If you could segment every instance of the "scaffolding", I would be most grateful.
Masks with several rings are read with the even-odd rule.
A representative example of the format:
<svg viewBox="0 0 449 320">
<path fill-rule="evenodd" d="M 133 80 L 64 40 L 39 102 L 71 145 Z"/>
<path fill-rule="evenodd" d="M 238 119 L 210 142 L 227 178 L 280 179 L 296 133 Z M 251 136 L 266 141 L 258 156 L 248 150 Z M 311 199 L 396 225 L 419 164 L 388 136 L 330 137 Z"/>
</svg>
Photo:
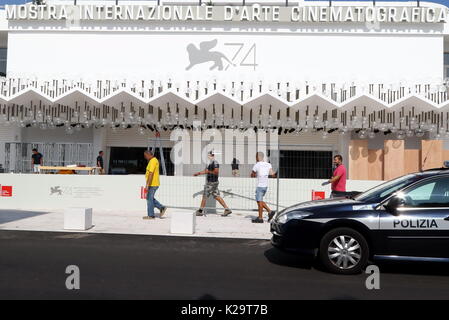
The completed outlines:
<svg viewBox="0 0 449 320">
<path fill-rule="evenodd" d="M 63 166 L 76 164 L 79 165 L 89 166 L 93 164 L 93 145 L 90 143 L 31 143 L 9 142 L 5 144 L 5 172 L 22 173 L 27 173 L 31 172 L 32 149 L 36 148 L 43 156 L 43 163 L 47 166 Z"/>
</svg>

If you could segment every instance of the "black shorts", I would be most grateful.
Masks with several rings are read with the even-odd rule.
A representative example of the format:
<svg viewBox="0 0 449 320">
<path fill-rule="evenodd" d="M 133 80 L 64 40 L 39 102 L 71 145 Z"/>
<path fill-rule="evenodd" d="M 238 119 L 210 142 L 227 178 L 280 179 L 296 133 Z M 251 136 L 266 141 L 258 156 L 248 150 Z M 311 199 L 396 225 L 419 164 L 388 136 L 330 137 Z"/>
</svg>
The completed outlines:
<svg viewBox="0 0 449 320">
<path fill-rule="evenodd" d="M 331 194 L 331 198 L 344 197 L 348 196 L 347 195 L 347 193 L 346 192 L 338 191 L 332 191 Z"/>
</svg>

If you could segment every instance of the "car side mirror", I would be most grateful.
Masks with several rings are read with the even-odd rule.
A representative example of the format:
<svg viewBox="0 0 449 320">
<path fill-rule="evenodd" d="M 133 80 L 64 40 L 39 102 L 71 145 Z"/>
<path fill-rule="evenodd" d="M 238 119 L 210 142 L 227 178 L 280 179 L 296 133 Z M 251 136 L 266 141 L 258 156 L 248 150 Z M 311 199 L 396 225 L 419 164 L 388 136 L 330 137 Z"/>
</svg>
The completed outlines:
<svg viewBox="0 0 449 320">
<path fill-rule="evenodd" d="M 384 206 L 387 211 L 388 212 L 394 215 L 399 215 L 399 211 L 397 209 L 402 206 L 405 205 L 405 200 L 402 198 L 397 196 L 393 196 Z"/>
</svg>

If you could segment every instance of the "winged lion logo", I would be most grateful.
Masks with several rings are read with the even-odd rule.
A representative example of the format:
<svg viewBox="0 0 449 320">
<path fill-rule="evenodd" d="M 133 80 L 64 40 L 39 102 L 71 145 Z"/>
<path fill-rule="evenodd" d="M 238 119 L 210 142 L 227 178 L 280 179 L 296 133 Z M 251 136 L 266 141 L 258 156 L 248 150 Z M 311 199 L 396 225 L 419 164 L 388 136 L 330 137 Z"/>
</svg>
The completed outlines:
<svg viewBox="0 0 449 320">
<path fill-rule="evenodd" d="M 54 186 L 56 187 L 51 187 L 50 190 L 50 195 L 56 194 L 61 195 L 62 195 L 62 190 L 60 186 Z"/>
<path fill-rule="evenodd" d="M 192 43 L 187 46 L 187 51 L 189 56 L 189 60 L 190 64 L 186 68 L 186 70 L 189 70 L 196 65 L 208 62 L 213 62 L 214 64 L 210 67 L 210 71 L 218 68 L 219 71 L 223 70 L 223 61 L 227 62 L 233 66 L 235 66 L 222 52 L 216 51 L 211 51 L 211 49 L 215 48 L 219 40 L 215 39 L 210 41 L 204 41 L 200 43 L 198 48 Z"/>
</svg>

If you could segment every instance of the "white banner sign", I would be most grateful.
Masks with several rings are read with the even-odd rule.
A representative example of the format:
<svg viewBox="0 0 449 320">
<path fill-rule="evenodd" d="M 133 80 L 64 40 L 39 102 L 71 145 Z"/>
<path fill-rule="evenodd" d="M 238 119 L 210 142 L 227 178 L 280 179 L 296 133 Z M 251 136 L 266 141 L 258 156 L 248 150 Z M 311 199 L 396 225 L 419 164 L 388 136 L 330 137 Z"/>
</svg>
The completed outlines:
<svg viewBox="0 0 449 320">
<path fill-rule="evenodd" d="M 259 5 L 247 6 L 174 6 L 164 5 L 160 6 L 152 5 L 110 5 L 106 4 L 98 5 L 37 5 L 28 4 L 24 5 L 6 5 L 7 20 L 71 20 L 76 19 L 80 21 L 88 20 L 161 21 L 234 21 L 314 23 L 321 22 L 327 23 L 354 22 L 419 23 L 446 23 L 447 12 L 445 8 L 429 7 L 356 6 L 298 6 L 288 7 Z"/>
</svg>

